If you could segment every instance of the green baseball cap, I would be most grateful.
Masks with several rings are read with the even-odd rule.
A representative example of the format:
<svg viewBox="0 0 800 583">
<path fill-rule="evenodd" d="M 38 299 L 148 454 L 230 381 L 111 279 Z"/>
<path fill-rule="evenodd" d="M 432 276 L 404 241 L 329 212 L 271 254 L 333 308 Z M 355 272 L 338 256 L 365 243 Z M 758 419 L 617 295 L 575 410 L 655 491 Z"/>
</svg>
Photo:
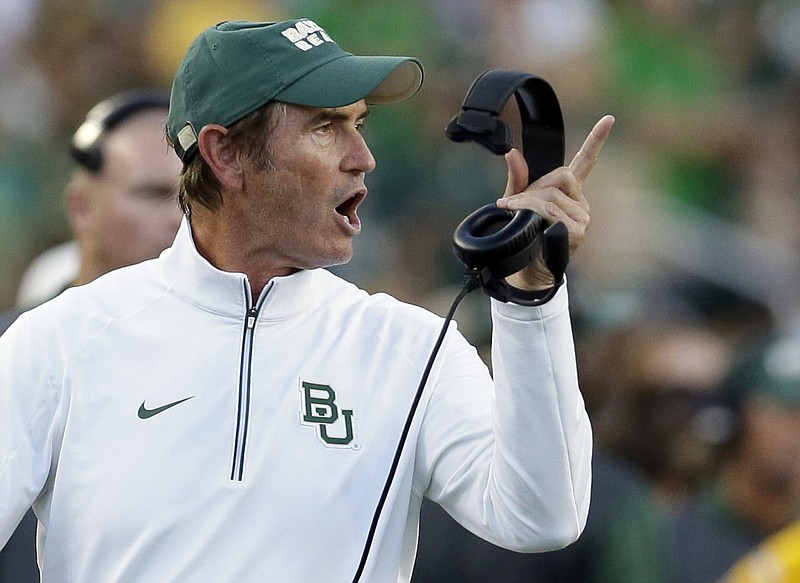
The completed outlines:
<svg viewBox="0 0 800 583">
<path fill-rule="evenodd" d="M 227 127 L 272 100 L 314 107 L 341 107 L 363 99 L 372 104 L 396 103 L 409 98 L 419 90 L 423 79 L 422 65 L 416 58 L 399 56 L 356 56 L 341 49 L 319 25 L 308 19 L 296 19 L 276 23 L 237 21 L 227 21 L 207 29 L 194 40 L 179 67 L 172 86 L 167 133 L 181 161 L 188 162 L 196 150 L 197 135 L 204 126 L 214 123 Z"/>
</svg>

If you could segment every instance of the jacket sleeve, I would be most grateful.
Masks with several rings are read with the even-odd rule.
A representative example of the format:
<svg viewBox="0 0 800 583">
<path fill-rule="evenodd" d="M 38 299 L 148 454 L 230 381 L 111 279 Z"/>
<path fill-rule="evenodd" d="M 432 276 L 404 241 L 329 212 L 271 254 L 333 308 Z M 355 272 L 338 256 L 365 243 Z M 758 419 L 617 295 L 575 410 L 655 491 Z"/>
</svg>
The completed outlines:
<svg viewBox="0 0 800 583">
<path fill-rule="evenodd" d="M 475 534 L 499 546 L 521 552 L 536 552 L 562 548 L 577 539 L 585 525 L 590 500 L 592 437 L 591 429 L 578 384 L 566 286 L 562 286 L 556 296 L 541 307 L 526 307 L 492 301 L 492 360 L 494 383 L 476 353 L 460 335 L 452 333 L 424 416 L 417 452 L 417 469 L 429 474 L 425 495 L 442 505 L 456 520 Z"/>
<path fill-rule="evenodd" d="M 24 314 L 0 338 L 0 548 L 4 546 L 27 510 L 41 493 L 50 471 L 52 445 L 51 434 L 53 422 L 58 405 L 58 395 L 49 376 L 44 351 L 36 343 L 27 319 Z"/>
</svg>

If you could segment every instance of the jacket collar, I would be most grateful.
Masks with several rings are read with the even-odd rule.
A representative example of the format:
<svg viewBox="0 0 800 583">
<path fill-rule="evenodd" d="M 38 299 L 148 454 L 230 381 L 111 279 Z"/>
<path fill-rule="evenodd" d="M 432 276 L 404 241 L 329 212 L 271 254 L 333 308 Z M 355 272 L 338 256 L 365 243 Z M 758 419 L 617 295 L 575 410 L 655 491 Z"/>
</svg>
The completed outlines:
<svg viewBox="0 0 800 583">
<path fill-rule="evenodd" d="M 219 270 L 204 258 L 196 249 L 188 219 L 184 217 L 172 246 L 164 251 L 158 259 L 161 269 L 176 291 L 190 302 L 206 310 L 226 316 L 242 318 L 253 304 L 261 305 L 260 320 L 279 320 L 289 318 L 314 307 L 319 302 L 315 283 L 319 276 L 319 270 L 304 270 L 288 276 L 273 278 L 262 291 L 261 298 L 250 298 L 250 284 L 245 274 Z"/>
</svg>

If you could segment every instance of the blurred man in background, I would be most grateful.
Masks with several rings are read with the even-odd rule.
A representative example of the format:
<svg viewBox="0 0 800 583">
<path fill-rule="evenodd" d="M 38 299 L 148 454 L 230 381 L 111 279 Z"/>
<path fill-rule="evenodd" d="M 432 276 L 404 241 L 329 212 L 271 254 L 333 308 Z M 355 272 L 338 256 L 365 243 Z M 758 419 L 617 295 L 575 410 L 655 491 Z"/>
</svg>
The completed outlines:
<svg viewBox="0 0 800 583">
<path fill-rule="evenodd" d="M 770 536 L 789 526 L 800 518 L 800 372 L 800 338 L 782 337 L 759 344 L 739 361 L 727 385 L 738 421 L 737 430 L 727 450 L 723 452 L 717 477 L 696 498 L 675 516 L 670 542 L 672 581 L 683 583 L 705 583 L 718 580 L 741 558 Z"/>
<path fill-rule="evenodd" d="M 155 257 L 172 242 L 182 215 L 177 204 L 177 177 L 181 168 L 168 153 L 163 131 L 169 104 L 169 93 L 142 90 L 122 93 L 106 99 L 93 108 L 74 135 L 70 150 L 75 166 L 65 194 L 69 221 L 75 239 L 45 252 L 33 262 L 23 281 L 18 310 L 28 309 L 57 295 L 67 287 L 84 284 L 109 271 Z M 0 314 L 0 333 L 10 324 L 16 314 Z"/>
<path fill-rule="evenodd" d="M 70 152 L 76 164 L 66 192 L 66 203 L 70 224 L 75 237 L 74 247 L 77 252 L 77 268 L 61 281 L 42 277 L 38 291 L 34 282 L 32 293 L 44 301 L 71 286 L 85 284 L 109 271 L 155 257 L 172 242 L 180 223 L 181 214 L 177 201 L 177 187 L 180 163 L 168 147 L 163 133 L 169 106 L 169 93 L 145 91 L 132 91 L 113 96 L 94 107 L 73 137 Z M 0 583 L 25 583 L 39 580 L 34 547 L 35 518 L 30 511 L 0 555 Z M 0 334 L 13 322 L 18 312 L 0 313 Z"/>
</svg>

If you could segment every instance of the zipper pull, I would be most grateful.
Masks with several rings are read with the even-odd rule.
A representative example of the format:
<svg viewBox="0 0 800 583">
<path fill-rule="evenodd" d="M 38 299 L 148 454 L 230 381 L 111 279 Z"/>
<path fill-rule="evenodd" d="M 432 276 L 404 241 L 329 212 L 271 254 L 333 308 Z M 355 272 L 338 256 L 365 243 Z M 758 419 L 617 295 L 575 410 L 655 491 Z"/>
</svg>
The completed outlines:
<svg viewBox="0 0 800 583">
<path fill-rule="evenodd" d="M 257 319 L 258 313 L 258 309 L 255 307 L 251 307 L 248 311 L 246 318 L 246 329 L 252 330 L 255 326 Z"/>
</svg>

